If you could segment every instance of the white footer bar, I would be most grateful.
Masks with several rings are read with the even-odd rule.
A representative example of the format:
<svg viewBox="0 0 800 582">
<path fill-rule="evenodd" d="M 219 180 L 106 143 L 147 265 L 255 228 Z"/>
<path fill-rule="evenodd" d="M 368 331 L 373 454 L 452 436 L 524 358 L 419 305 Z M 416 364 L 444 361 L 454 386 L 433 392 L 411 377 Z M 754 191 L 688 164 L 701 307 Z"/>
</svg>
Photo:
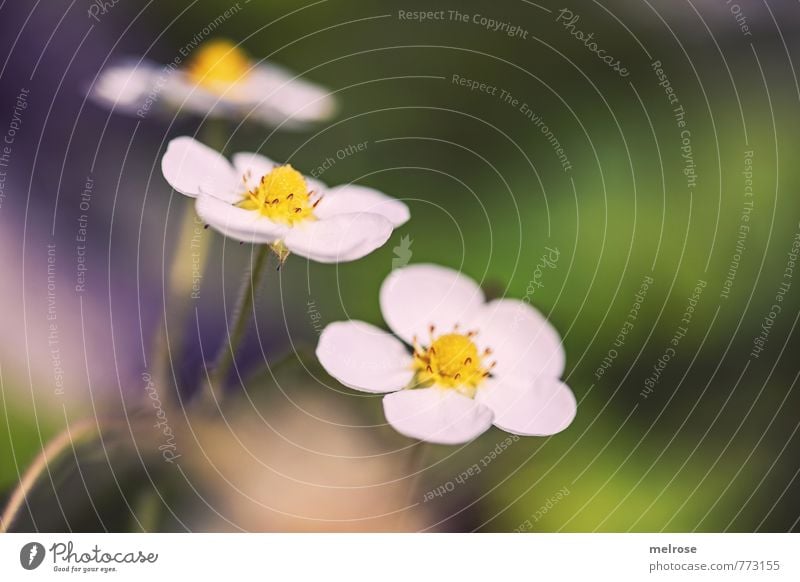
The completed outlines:
<svg viewBox="0 0 800 582">
<path fill-rule="evenodd" d="M 86 579 L 123 581 L 168 580 L 170 576 L 202 575 L 202 581 L 224 576 L 232 582 L 243 580 L 313 580 L 358 582 L 419 581 L 466 582 L 470 581 L 565 580 L 584 579 L 624 581 L 661 580 L 699 580 L 800 581 L 800 534 L 333 534 L 9 534 L 0 536 L 0 580 Z"/>
</svg>

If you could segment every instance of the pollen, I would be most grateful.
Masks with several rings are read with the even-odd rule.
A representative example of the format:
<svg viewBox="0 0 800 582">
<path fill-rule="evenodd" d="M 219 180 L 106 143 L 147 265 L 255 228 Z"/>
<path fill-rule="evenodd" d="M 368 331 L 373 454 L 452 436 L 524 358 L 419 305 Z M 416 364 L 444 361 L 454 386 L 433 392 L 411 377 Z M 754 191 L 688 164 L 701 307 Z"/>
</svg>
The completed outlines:
<svg viewBox="0 0 800 582">
<path fill-rule="evenodd" d="M 311 200 L 312 193 L 309 191 L 304 177 L 290 165 L 277 166 L 270 172 L 262 177 L 257 186 L 245 193 L 244 200 L 237 205 L 244 209 L 257 211 L 274 222 L 290 225 L 300 222 L 314 219 L 314 208 L 316 203 Z"/>
<path fill-rule="evenodd" d="M 431 335 L 429 346 L 424 348 L 414 341 L 414 359 L 413 366 L 417 373 L 417 381 L 420 386 L 435 385 L 442 387 L 457 389 L 468 396 L 474 396 L 475 390 L 482 381 L 489 376 L 493 363 L 485 367 L 484 360 L 490 352 L 480 353 L 474 341 L 475 332 L 459 333 L 456 329 L 449 333 L 434 338 L 435 329 L 431 327 Z"/>
<path fill-rule="evenodd" d="M 223 92 L 246 77 L 252 65 L 246 53 L 233 42 L 222 39 L 216 39 L 203 44 L 196 52 L 188 66 L 187 72 L 193 82 L 210 90 L 218 92 Z"/>
</svg>

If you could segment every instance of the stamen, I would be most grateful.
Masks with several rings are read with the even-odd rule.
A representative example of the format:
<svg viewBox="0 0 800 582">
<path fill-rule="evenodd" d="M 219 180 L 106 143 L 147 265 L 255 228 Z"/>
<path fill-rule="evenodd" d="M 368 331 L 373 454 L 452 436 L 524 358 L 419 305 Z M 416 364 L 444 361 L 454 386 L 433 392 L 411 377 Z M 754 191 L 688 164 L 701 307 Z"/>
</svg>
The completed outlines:
<svg viewBox="0 0 800 582">
<path fill-rule="evenodd" d="M 314 220 L 313 207 L 307 188 L 307 184 L 304 177 L 289 165 L 275 167 L 268 173 L 260 177 L 257 185 L 243 195 L 245 199 L 239 206 L 256 211 L 274 221 L 292 225 L 304 220 Z M 251 176 L 245 175 L 246 181 Z"/>
<path fill-rule="evenodd" d="M 426 349 L 419 346 L 417 335 L 413 336 L 414 352 L 414 368 L 417 372 L 415 379 L 416 383 L 421 386 L 435 385 L 440 387 L 456 389 L 470 397 L 474 396 L 475 390 L 484 379 L 490 375 L 491 368 L 487 368 L 482 361 L 477 346 L 465 333 L 448 333 L 437 337 L 435 325 L 429 325 L 431 343 Z"/>
</svg>

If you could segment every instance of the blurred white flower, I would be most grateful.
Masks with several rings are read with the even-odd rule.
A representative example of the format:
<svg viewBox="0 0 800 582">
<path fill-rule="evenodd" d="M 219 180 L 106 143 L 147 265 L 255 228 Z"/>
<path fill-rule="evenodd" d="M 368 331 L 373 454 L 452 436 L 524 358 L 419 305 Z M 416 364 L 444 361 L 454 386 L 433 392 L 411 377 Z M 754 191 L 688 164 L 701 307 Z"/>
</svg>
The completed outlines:
<svg viewBox="0 0 800 582">
<path fill-rule="evenodd" d="M 185 64 L 180 58 L 164 66 L 145 60 L 130 59 L 112 64 L 102 71 L 89 91 L 89 96 L 95 101 L 116 111 L 144 117 L 151 111 L 182 111 L 212 117 L 253 119 L 272 126 L 292 127 L 330 118 L 336 110 L 335 100 L 327 90 L 309 82 L 299 79 L 292 73 L 274 64 L 254 61 L 237 45 L 227 40 L 218 39 L 207 42 L 199 47 Z"/>
<path fill-rule="evenodd" d="M 323 183 L 302 175 L 289 165 L 280 165 L 257 153 L 240 153 L 233 155 L 233 165 L 221 154 L 189 137 L 181 137 L 171 141 L 162 160 L 162 170 L 166 179 L 176 191 L 197 199 L 196 210 L 201 219 L 224 235 L 240 241 L 256 244 L 269 244 L 282 259 L 292 253 L 320 262 L 329 263 L 353 261 L 366 255 L 385 244 L 394 229 L 409 220 L 409 211 L 406 205 L 373 189 L 356 185 L 346 185 L 328 189 Z"/>
<path fill-rule="evenodd" d="M 321 335 L 316 354 L 329 374 L 348 387 L 365 392 L 387 393 L 383 400 L 386 419 L 398 432 L 409 437 L 440 444 L 458 444 L 472 440 L 493 425 L 517 435 L 540 436 L 555 434 L 569 426 L 576 413 L 576 401 L 570 389 L 559 380 L 565 365 L 565 356 L 558 333 L 537 310 L 522 301 L 503 299 L 486 303 L 482 291 L 476 283 L 453 270 L 433 265 L 414 265 L 393 271 L 382 285 L 380 299 L 383 316 L 392 331 L 414 349 L 411 353 L 401 341 L 376 327 L 360 321 L 337 322 L 327 326 Z"/>
</svg>

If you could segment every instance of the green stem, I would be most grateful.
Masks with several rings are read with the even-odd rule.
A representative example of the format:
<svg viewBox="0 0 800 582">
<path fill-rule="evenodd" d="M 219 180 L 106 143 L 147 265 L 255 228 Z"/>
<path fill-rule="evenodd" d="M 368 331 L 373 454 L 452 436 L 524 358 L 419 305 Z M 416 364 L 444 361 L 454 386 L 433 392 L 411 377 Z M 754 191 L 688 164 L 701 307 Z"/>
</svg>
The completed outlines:
<svg viewBox="0 0 800 582">
<path fill-rule="evenodd" d="M 425 442 L 420 442 L 415 445 L 409 453 L 406 466 L 408 471 L 409 485 L 406 502 L 407 508 L 400 520 L 401 527 L 401 531 L 410 530 L 409 523 L 410 516 L 419 502 L 414 502 L 417 498 L 419 490 L 419 486 L 422 480 L 422 474 L 425 468 L 425 460 L 430 450 L 430 446 Z"/>
<path fill-rule="evenodd" d="M 223 344 L 220 350 L 216 364 L 210 378 L 206 392 L 206 399 L 210 399 L 210 404 L 219 403 L 223 396 L 225 383 L 232 367 L 236 353 L 245 336 L 251 315 L 254 311 L 255 292 L 270 254 L 270 247 L 266 245 L 261 245 L 249 275 L 245 280 L 240 299 L 234 314 L 234 322 L 229 334 L 229 341 Z"/>
<path fill-rule="evenodd" d="M 0 533 L 9 532 L 24 505 L 29 494 L 46 473 L 50 476 L 51 468 L 70 453 L 74 453 L 75 448 L 96 437 L 100 434 L 96 419 L 91 419 L 80 422 L 68 428 L 47 443 L 25 472 L 13 493 L 5 509 L 0 517 Z"/>
<path fill-rule="evenodd" d="M 153 345 L 152 364 L 153 375 L 159 386 L 172 386 L 172 359 L 180 355 L 175 350 L 181 350 L 194 282 L 197 274 L 202 275 L 205 269 L 209 253 L 210 237 L 202 228 L 202 223 L 198 221 L 192 204 L 185 205 L 181 222 L 180 235 L 171 262 L 167 295 L 165 299 L 163 316 Z"/>
<path fill-rule="evenodd" d="M 210 253 L 211 235 L 205 232 L 195 212 L 193 200 L 185 200 L 181 212 L 180 234 L 171 259 L 168 278 L 168 288 L 158 330 L 152 346 L 151 363 L 152 374 L 159 386 L 173 386 L 172 360 L 183 349 L 185 330 L 194 283 L 198 276 L 202 279 L 205 274 Z M 201 130 L 201 140 L 207 145 L 221 151 L 227 142 L 228 125 L 224 120 L 209 119 Z"/>
<path fill-rule="evenodd" d="M 163 511 L 163 503 L 161 495 L 157 489 L 153 490 L 147 489 L 140 495 L 135 504 L 135 519 L 133 524 L 131 524 L 130 531 L 134 531 L 138 530 L 145 533 L 154 532 L 159 532 Z"/>
</svg>

